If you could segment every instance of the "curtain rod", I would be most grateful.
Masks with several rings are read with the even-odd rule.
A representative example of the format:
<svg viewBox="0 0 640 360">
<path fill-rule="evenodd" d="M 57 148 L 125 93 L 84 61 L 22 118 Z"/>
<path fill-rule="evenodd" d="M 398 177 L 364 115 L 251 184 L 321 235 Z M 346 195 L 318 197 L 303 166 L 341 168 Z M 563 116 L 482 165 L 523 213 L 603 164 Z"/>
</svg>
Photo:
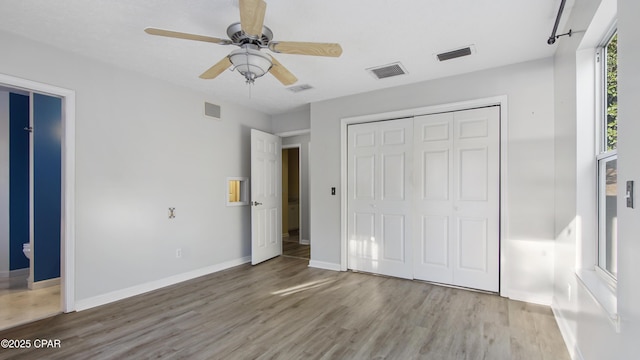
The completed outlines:
<svg viewBox="0 0 640 360">
<path fill-rule="evenodd" d="M 551 35 L 547 40 L 547 44 L 552 45 L 553 45 L 558 38 L 566 35 L 571 36 L 572 34 L 572 30 L 570 29 L 568 33 L 557 35 L 556 34 L 559 24 L 561 17 L 563 13 L 566 1 L 567 0 L 561 0 L 560 6 Z"/>
</svg>

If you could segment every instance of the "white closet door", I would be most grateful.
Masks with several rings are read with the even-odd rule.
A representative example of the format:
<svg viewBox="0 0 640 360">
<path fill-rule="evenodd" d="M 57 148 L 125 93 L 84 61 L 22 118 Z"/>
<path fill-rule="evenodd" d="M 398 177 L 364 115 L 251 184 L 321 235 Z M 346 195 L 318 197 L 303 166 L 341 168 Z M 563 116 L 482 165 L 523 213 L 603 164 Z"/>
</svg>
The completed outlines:
<svg viewBox="0 0 640 360">
<path fill-rule="evenodd" d="M 415 278 L 425 280 L 491 291 L 499 291 L 499 106 L 444 114 L 422 116 L 415 119 L 414 157 L 415 181 L 418 191 L 415 203 L 414 220 L 416 225 L 414 269 Z"/>
<path fill-rule="evenodd" d="M 412 195 L 411 180 L 413 125 L 412 118 L 391 121 L 353 125 L 348 128 L 349 143 L 348 152 L 348 234 L 349 248 L 348 265 L 350 269 L 405 278 L 413 278 L 411 253 L 412 237 L 410 224 Z"/>
<path fill-rule="evenodd" d="M 449 284 L 453 283 L 453 263 L 452 235 L 454 230 L 453 221 L 453 158 L 453 113 L 438 114 L 416 117 L 414 126 L 414 181 L 416 188 L 414 207 L 415 246 L 414 257 L 414 277 L 418 279 Z"/>
</svg>

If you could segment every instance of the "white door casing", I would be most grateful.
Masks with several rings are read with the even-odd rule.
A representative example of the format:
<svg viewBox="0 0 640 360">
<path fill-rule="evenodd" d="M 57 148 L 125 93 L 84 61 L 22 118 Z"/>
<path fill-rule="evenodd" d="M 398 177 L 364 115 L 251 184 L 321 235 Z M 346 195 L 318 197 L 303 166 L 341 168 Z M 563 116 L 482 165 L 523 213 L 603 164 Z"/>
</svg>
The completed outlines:
<svg viewBox="0 0 640 360">
<path fill-rule="evenodd" d="M 351 269 L 405 278 L 412 278 L 411 241 L 412 237 L 410 224 L 412 188 L 411 184 L 412 144 L 412 119 L 403 119 L 394 121 L 353 125 L 348 127 L 349 144 L 348 153 L 348 242 L 349 252 L 348 265 Z"/>
<path fill-rule="evenodd" d="M 252 247 L 251 258 L 252 266 L 282 254 L 282 241 L 281 237 L 282 231 L 281 210 L 281 179 L 282 175 L 281 171 L 281 138 L 255 129 L 251 129 L 251 191 Z"/>
<path fill-rule="evenodd" d="M 499 146 L 500 110 L 498 106 L 447 113 L 415 117 L 415 156 L 414 166 L 415 170 L 414 181 L 418 190 L 414 205 L 415 240 L 414 277 L 419 279 L 496 292 L 499 288 L 499 191 L 500 187 Z"/>
</svg>

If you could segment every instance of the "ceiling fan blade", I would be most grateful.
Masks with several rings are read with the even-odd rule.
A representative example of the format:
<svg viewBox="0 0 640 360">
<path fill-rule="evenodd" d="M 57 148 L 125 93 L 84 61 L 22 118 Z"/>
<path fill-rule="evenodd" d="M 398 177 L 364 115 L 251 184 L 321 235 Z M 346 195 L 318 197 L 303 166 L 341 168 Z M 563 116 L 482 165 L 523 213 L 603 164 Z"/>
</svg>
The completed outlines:
<svg viewBox="0 0 640 360">
<path fill-rule="evenodd" d="M 266 9 L 266 2 L 263 0 L 239 0 L 241 27 L 245 34 L 254 37 L 259 37 L 262 35 L 263 25 Z"/>
<path fill-rule="evenodd" d="M 228 56 L 222 59 L 217 63 L 203 73 L 199 76 L 202 79 L 214 79 L 224 71 L 229 68 L 232 64 Z"/>
<path fill-rule="evenodd" d="M 214 43 L 222 45 L 227 45 L 232 43 L 230 40 L 200 35 L 186 33 L 149 27 L 143 30 L 147 33 L 153 35 L 175 38 L 183 39 L 200 41 Z"/>
<path fill-rule="evenodd" d="M 271 57 L 273 66 L 270 68 L 269 72 L 284 85 L 287 86 L 297 82 L 298 79 L 287 69 L 279 62 L 275 58 Z"/>
<path fill-rule="evenodd" d="M 278 53 L 293 54 L 317 56 L 338 57 L 342 54 L 342 49 L 340 45 L 336 43 L 325 43 L 303 42 L 273 41 L 268 44 L 270 50 Z"/>
</svg>

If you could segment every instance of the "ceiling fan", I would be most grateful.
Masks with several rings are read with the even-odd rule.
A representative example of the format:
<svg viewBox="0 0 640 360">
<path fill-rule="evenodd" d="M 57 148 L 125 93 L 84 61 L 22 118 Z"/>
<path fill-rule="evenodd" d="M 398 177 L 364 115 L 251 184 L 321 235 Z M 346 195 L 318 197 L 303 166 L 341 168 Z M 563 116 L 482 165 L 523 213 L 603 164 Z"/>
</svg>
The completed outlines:
<svg viewBox="0 0 640 360">
<path fill-rule="evenodd" d="M 333 57 L 338 57 L 343 53 L 340 45 L 336 43 L 295 42 L 283 41 L 273 41 L 273 32 L 263 24 L 266 10 L 266 2 L 262 0 L 239 0 L 240 16 L 240 22 L 231 24 L 227 29 L 227 35 L 231 40 L 154 28 L 146 28 L 144 32 L 154 35 L 213 43 L 221 45 L 235 45 L 239 47 L 199 76 L 203 79 L 213 79 L 233 65 L 233 70 L 237 70 L 245 77 L 247 84 L 253 84 L 256 79 L 269 72 L 285 86 L 295 83 L 298 79 L 272 56 L 261 51 L 261 49 L 268 49 L 273 52 L 278 53 Z"/>
</svg>

